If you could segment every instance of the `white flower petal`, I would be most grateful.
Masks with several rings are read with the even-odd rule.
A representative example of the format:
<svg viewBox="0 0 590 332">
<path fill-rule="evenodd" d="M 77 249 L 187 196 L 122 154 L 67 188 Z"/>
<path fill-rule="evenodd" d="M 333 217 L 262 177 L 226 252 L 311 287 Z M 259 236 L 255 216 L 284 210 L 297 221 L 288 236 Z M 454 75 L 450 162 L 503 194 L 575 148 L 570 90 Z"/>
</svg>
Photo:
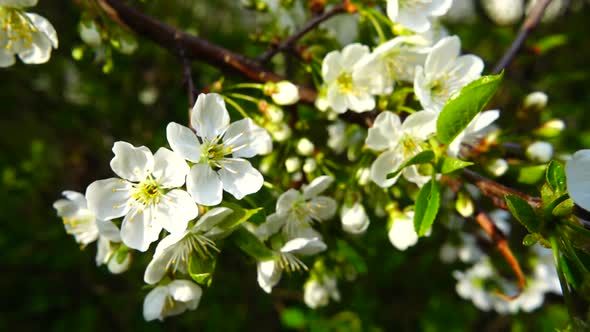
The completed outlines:
<svg viewBox="0 0 590 332">
<path fill-rule="evenodd" d="M 305 255 L 313 255 L 323 251 L 327 249 L 326 245 L 321 239 L 315 238 L 296 238 L 287 242 L 280 250 L 281 252 Z"/>
<path fill-rule="evenodd" d="M 87 208 L 87 204 L 85 196 L 79 192 L 66 190 L 62 192 L 62 195 L 74 203 L 77 207 L 85 209 Z"/>
<path fill-rule="evenodd" d="M 499 110 L 491 110 L 489 111 L 485 111 L 477 115 L 470 123 L 467 127 L 469 129 L 469 133 L 476 133 L 487 127 L 500 117 Z"/>
<path fill-rule="evenodd" d="M 186 230 L 189 221 L 197 217 L 198 213 L 198 208 L 194 201 L 186 191 L 180 189 L 176 189 L 170 191 L 163 196 L 158 204 L 154 208 L 154 217 L 153 221 L 171 233 L 180 233 Z"/>
<path fill-rule="evenodd" d="M 397 218 L 393 220 L 393 224 L 388 234 L 389 239 L 393 246 L 400 250 L 405 250 L 409 247 L 415 245 L 418 241 L 418 236 L 414 229 L 413 216 L 413 212 L 407 214 L 407 218 Z"/>
<path fill-rule="evenodd" d="M 237 200 L 241 199 L 245 196 L 259 191 L 263 185 L 264 179 L 260 172 L 253 167 L 248 161 L 241 159 L 228 159 L 230 158 L 222 160 L 222 168 L 218 171 L 219 177 L 223 185 L 223 189 L 233 195 Z"/>
<path fill-rule="evenodd" d="M 39 32 L 33 32 L 32 37 L 32 41 L 31 46 L 18 53 L 19 58 L 26 64 L 41 64 L 46 62 L 50 59 L 52 47 L 51 42 L 43 33 Z"/>
<path fill-rule="evenodd" d="M 320 176 L 316 178 L 308 185 L 303 188 L 302 192 L 305 199 L 309 199 L 318 195 L 322 193 L 333 183 L 334 179 L 333 177 L 324 175 L 325 176 Z"/>
<path fill-rule="evenodd" d="M 209 140 L 212 140 L 223 132 L 229 124 L 230 118 L 224 102 L 223 97 L 215 93 L 211 93 L 207 94 L 201 94 L 199 95 L 191 113 L 191 121 L 198 135 Z"/>
<path fill-rule="evenodd" d="M 168 288 L 165 286 L 158 286 L 149 292 L 144 300 L 143 307 L 143 313 L 145 321 L 151 321 L 157 319 L 161 319 L 162 312 L 164 308 L 166 299 L 168 295 Z"/>
<path fill-rule="evenodd" d="M 43 17 L 37 14 L 31 13 L 26 13 L 27 17 L 31 20 L 33 24 L 38 30 L 41 33 L 49 40 L 53 48 L 58 48 L 58 43 L 57 32 L 49 21 Z"/>
<path fill-rule="evenodd" d="M 203 233 L 205 233 L 217 225 L 234 212 L 232 209 L 224 207 L 219 207 L 210 210 L 202 216 L 201 216 L 197 222 L 193 227 L 193 230 L 198 230 Z"/>
<path fill-rule="evenodd" d="M 342 72 L 343 68 L 341 64 L 341 55 L 339 51 L 330 51 L 324 58 L 322 64 L 322 75 L 326 83 L 330 83 L 336 80 L 340 74 Z"/>
<path fill-rule="evenodd" d="M 189 172 L 190 168 L 183 158 L 178 154 L 166 148 L 160 147 L 154 156 L 154 170 L 152 174 L 154 177 L 163 188 L 172 188 L 184 185 L 186 177 Z"/>
<path fill-rule="evenodd" d="M 10 66 L 14 65 L 15 61 L 15 58 L 14 53 L 3 49 L 0 49 L 0 68 L 10 67 Z"/>
<path fill-rule="evenodd" d="M 323 196 L 318 196 L 313 198 L 306 203 L 306 207 L 309 215 L 313 220 L 323 221 L 328 220 L 334 216 L 336 212 L 337 208 L 337 204 L 335 200 L 329 197 Z"/>
<path fill-rule="evenodd" d="M 129 182 L 115 178 L 109 178 L 111 179 L 98 180 L 89 185 L 86 191 L 86 197 L 89 210 L 93 212 L 97 219 L 108 220 L 121 217 L 127 214 L 130 208 L 131 197 L 130 192 L 132 186 Z"/>
<path fill-rule="evenodd" d="M 144 275 L 144 281 L 148 284 L 155 284 L 159 282 L 163 278 L 166 273 L 166 269 L 172 258 L 173 250 L 165 250 L 160 254 L 154 256 L 146 268 Z"/>
<path fill-rule="evenodd" d="M 393 150 L 389 150 L 378 156 L 371 166 L 370 175 L 371 179 L 379 186 L 383 188 L 389 187 L 396 183 L 398 178 L 399 178 L 400 174 L 393 178 L 387 180 L 387 174 L 388 174 L 397 170 L 401 167 L 404 161 L 403 157 L 404 156 L 397 151 Z"/>
<path fill-rule="evenodd" d="M 350 93 L 345 96 L 348 100 L 348 104 L 350 109 L 358 113 L 369 111 L 375 108 L 375 101 L 374 97 L 370 94 L 363 91 L 356 91 L 356 93 Z"/>
<path fill-rule="evenodd" d="M 428 73 L 442 73 L 446 72 L 448 66 L 454 62 L 459 57 L 461 45 L 460 40 L 457 36 L 450 36 L 442 39 L 433 46 L 431 53 L 427 56 L 424 69 Z"/>
<path fill-rule="evenodd" d="M 187 303 L 188 309 L 193 310 L 197 308 L 199 302 L 202 295 L 202 290 L 200 286 L 193 282 L 188 280 L 175 280 L 169 284 L 168 283 L 169 292 L 174 300 Z"/>
<path fill-rule="evenodd" d="M 250 158 L 256 155 L 262 155 L 270 153 L 272 150 L 272 139 L 265 129 L 257 125 L 249 117 L 230 124 L 223 137 L 224 147 L 231 148 L 231 153 L 234 158 Z"/>
<path fill-rule="evenodd" d="M 397 21 L 397 19 L 399 11 L 399 5 L 398 0 L 388 0 L 387 3 L 387 9 L 386 9 L 389 19 L 395 22 Z"/>
<path fill-rule="evenodd" d="M 152 222 L 154 214 L 153 209 L 149 207 L 143 210 L 138 210 L 138 208 L 132 209 L 125 217 L 122 223 L 121 230 L 121 237 L 124 244 L 131 248 L 144 252 L 148 249 L 151 243 L 157 240 L 162 229 L 162 227 L 157 223 Z"/>
<path fill-rule="evenodd" d="M 187 178 L 187 190 L 196 202 L 202 205 L 212 206 L 220 203 L 222 199 L 223 189 L 222 183 L 217 173 L 211 169 L 211 167 L 207 164 L 198 163 L 192 167 Z"/>
<path fill-rule="evenodd" d="M 189 128 L 173 122 L 172 122 L 167 125 L 166 132 L 168 142 L 172 149 L 179 154 L 185 159 L 195 163 L 199 162 L 201 155 L 201 147 L 198 139 L 195 133 Z"/>
<path fill-rule="evenodd" d="M 282 270 L 274 260 L 267 261 L 257 262 L 257 280 L 260 287 L 267 293 L 271 293 L 273 287 L 279 282 L 281 278 Z"/>
<path fill-rule="evenodd" d="M 590 211 L 590 149 L 577 151 L 573 156 L 571 160 L 567 161 L 566 165 L 567 185 L 568 193 L 575 203 L 584 209 Z"/>
<path fill-rule="evenodd" d="M 341 56 L 341 64 L 344 69 L 348 71 L 351 71 L 355 64 L 370 53 L 368 46 L 358 43 L 354 43 L 348 45 L 342 49 Z"/>
<path fill-rule="evenodd" d="M 127 254 L 122 262 L 120 263 L 117 261 L 117 257 L 112 257 L 109 261 L 107 265 L 108 270 L 113 274 L 120 274 L 128 270 L 131 260 L 131 255 L 132 254 L 128 253 Z"/>
<path fill-rule="evenodd" d="M 367 229 L 370 222 L 363 205 L 357 202 L 351 206 L 345 205 L 342 207 L 341 214 L 341 221 L 343 230 L 349 233 L 354 234 L 360 234 L 364 233 Z"/>
<path fill-rule="evenodd" d="M 329 85 L 327 91 L 326 98 L 328 105 L 332 108 L 334 112 L 339 113 L 345 113 L 348 108 L 348 101 L 345 95 L 340 92 L 340 89 L 337 83 L 332 83 L 334 84 Z"/>
<path fill-rule="evenodd" d="M 423 141 L 436 132 L 436 123 L 438 115 L 437 113 L 430 111 L 419 111 L 408 116 L 402 125 L 402 131 L 406 134 L 415 138 L 419 139 Z"/>
<path fill-rule="evenodd" d="M 276 205 L 276 213 L 282 215 L 289 212 L 297 201 L 304 199 L 301 193 L 294 189 L 290 189 L 279 196 Z"/>
<path fill-rule="evenodd" d="M 150 150 L 146 146 L 136 147 L 126 142 L 120 141 L 114 143 L 112 150 L 116 156 L 111 160 L 110 165 L 114 172 L 121 178 L 134 182 L 139 182 L 146 178 L 154 169 L 154 159 Z"/>
<path fill-rule="evenodd" d="M 106 238 L 101 236 L 98 238 L 97 245 L 97 253 L 95 259 L 96 265 L 99 266 L 107 262 L 112 254 L 110 243 L 110 241 Z"/>
<path fill-rule="evenodd" d="M 120 231 L 119 229 L 112 221 L 108 220 L 102 220 L 98 219 L 100 220 L 96 220 L 96 225 L 98 229 L 99 233 L 100 236 L 105 238 L 112 242 L 121 242 Z"/>
<path fill-rule="evenodd" d="M 255 233 L 258 238 L 265 240 L 271 236 L 279 231 L 286 221 L 286 217 L 278 214 L 274 213 L 267 217 L 265 222 L 258 226 Z"/>
<path fill-rule="evenodd" d="M 373 127 L 369 128 L 366 143 L 369 148 L 376 151 L 380 151 L 395 146 L 399 143 L 401 126 L 401 122 L 398 115 L 389 111 L 383 111 L 376 118 Z"/>
</svg>

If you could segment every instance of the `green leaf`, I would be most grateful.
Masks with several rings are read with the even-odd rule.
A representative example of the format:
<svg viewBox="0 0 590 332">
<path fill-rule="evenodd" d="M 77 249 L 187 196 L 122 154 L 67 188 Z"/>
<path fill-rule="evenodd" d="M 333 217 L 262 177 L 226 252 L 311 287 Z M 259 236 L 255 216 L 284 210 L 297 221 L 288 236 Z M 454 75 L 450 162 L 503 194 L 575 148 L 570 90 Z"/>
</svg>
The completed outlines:
<svg viewBox="0 0 590 332">
<path fill-rule="evenodd" d="M 421 164 L 427 163 L 433 160 L 435 156 L 433 151 L 427 150 L 419 153 L 408 160 L 398 169 L 394 172 L 387 174 L 386 178 L 389 179 L 396 177 L 404 168 L 412 165 Z"/>
<path fill-rule="evenodd" d="M 199 284 L 209 287 L 211 285 L 213 273 L 215 269 L 216 265 L 216 259 L 201 259 L 193 255 L 189 258 L 188 272 L 192 279 Z"/>
<path fill-rule="evenodd" d="M 237 228 L 231 235 L 230 237 L 239 248 L 247 254 L 252 257 L 259 261 L 263 261 L 275 259 L 276 255 L 273 251 L 268 248 L 253 234 L 242 226 Z"/>
<path fill-rule="evenodd" d="M 562 164 L 554 160 L 552 160 L 549 164 L 546 171 L 546 179 L 551 188 L 555 191 L 557 195 L 562 195 L 560 194 L 566 193 L 566 175 L 565 170 Z"/>
<path fill-rule="evenodd" d="M 285 308 L 281 313 L 281 320 L 284 326 L 293 329 L 301 329 L 305 328 L 306 324 L 306 318 L 304 313 L 301 309 L 297 308 Z"/>
<path fill-rule="evenodd" d="M 508 207 L 513 216 L 522 224 L 525 226 L 530 233 L 534 233 L 538 231 L 539 227 L 539 219 L 533 208 L 529 205 L 527 201 L 516 195 L 510 194 L 504 196 Z"/>
<path fill-rule="evenodd" d="M 522 167 L 519 171 L 518 182 L 526 184 L 535 184 L 542 180 L 545 173 L 546 165 L 537 165 L 533 166 Z"/>
<path fill-rule="evenodd" d="M 536 244 L 542 238 L 540 234 L 536 233 L 531 233 L 533 234 L 528 234 L 524 237 L 523 241 L 523 245 L 528 246 L 532 246 Z"/>
<path fill-rule="evenodd" d="M 447 144 L 451 143 L 458 134 L 462 132 L 477 114 L 485 107 L 497 90 L 503 77 L 503 73 L 495 75 L 484 76 L 462 88 L 460 92 L 453 95 L 444 107 L 437 121 L 437 136 L 443 143 Z"/>
<path fill-rule="evenodd" d="M 234 212 L 216 226 L 224 230 L 229 230 L 234 228 L 251 219 L 258 218 L 259 214 L 264 216 L 264 210 L 262 207 L 254 209 L 245 209 L 238 205 L 233 203 L 228 202 L 224 202 L 220 205 L 232 209 Z"/>
<path fill-rule="evenodd" d="M 440 192 L 438 184 L 435 180 L 431 180 L 421 188 L 418 194 L 416 201 L 414 217 L 414 227 L 419 236 L 425 235 L 432 225 L 439 209 L 440 201 Z"/>
<path fill-rule="evenodd" d="M 574 206 L 574 201 L 571 199 L 566 199 L 558 204 L 552 211 L 552 214 L 557 217 L 565 217 L 571 214 Z"/>
<path fill-rule="evenodd" d="M 466 167 L 473 165 L 473 163 L 471 162 L 461 160 L 449 157 L 444 157 L 439 160 L 437 167 L 438 172 L 442 174 L 447 174 Z"/>
</svg>

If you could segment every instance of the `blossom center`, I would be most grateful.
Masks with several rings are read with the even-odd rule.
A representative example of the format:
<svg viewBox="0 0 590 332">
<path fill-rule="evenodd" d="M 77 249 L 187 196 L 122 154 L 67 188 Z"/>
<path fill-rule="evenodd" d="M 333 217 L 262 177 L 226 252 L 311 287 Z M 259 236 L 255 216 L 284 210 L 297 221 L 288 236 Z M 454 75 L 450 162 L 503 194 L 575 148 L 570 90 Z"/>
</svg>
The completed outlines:
<svg viewBox="0 0 590 332">
<path fill-rule="evenodd" d="M 219 142 L 219 138 L 210 142 L 205 142 L 202 146 L 202 154 L 201 161 L 209 164 L 210 166 L 218 168 L 222 168 L 220 161 L 224 159 L 226 155 L 231 154 L 233 150 L 231 146 L 228 146 L 222 142 Z"/>
<path fill-rule="evenodd" d="M 153 178 L 148 178 L 143 181 L 135 185 L 134 186 L 133 198 L 140 203 L 145 206 L 158 204 L 160 200 L 164 193 L 163 189 L 159 183 Z"/>
<path fill-rule="evenodd" d="M 341 93 L 348 93 L 352 91 L 353 89 L 353 85 L 352 74 L 348 72 L 342 72 L 338 77 L 336 81 L 338 86 Z"/>
<path fill-rule="evenodd" d="M 33 41 L 33 33 L 38 31 L 37 29 L 32 23 L 30 19 L 21 11 L 16 9 L 0 7 L 0 28 L 6 37 L 6 41 L 0 42 L 0 47 L 15 52 L 19 52 L 24 49 L 31 48 Z"/>
</svg>

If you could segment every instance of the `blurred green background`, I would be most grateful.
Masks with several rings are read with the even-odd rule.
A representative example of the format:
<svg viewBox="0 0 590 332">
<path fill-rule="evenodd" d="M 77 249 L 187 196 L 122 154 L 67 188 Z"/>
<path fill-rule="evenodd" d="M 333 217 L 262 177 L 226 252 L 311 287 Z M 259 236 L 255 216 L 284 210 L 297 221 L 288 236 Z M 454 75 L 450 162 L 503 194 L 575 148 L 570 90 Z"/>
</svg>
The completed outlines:
<svg viewBox="0 0 590 332">
<path fill-rule="evenodd" d="M 143 267 L 148 257 L 136 258 L 130 271 L 122 275 L 111 275 L 104 266 L 97 269 L 94 262 L 95 245 L 81 250 L 56 216 L 51 204 L 67 189 L 84 192 L 86 186 L 94 180 L 111 176 L 109 165 L 112 143 L 121 140 L 155 149 L 165 144 L 165 124 L 171 121 L 184 122 L 186 117 L 187 100 L 182 84 L 182 68 L 174 56 L 140 37 L 137 52 L 130 56 L 113 52 L 113 70 L 106 75 L 88 48 L 79 62 L 72 58 L 72 50 L 82 44 L 77 32 L 81 11 L 74 1 L 43 1 L 31 11 L 50 19 L 58 32 L 60 45 L 48 64 L 33 66 L 18 64 L 0 72 L 0 147 L 0 219 L 0 288 L 3 292 L 0 304 L 0 330 L 5 331 L 126 331 L 191 330 L 224 331 L 245 330 L 273 331 L 285 329 L 328 331 L 440 331 L 553 331 L 566 325 L 567 315 L 559 297 L 548 297 L 544 307 L 532 313 L 509 316 L 480 312 L 469 302 L 462 300 L 454 291 L 455 281 L 450 273 L 461 266 L 441 264 L 437 253 L 446 236 L 442 231 L 404 252 L 394 251 L 384 234 L 384 225 L 373 224 L 368 234 L 359 241 L 367 271 L 352 282 L 340 281 L 341 301 L 315 311 L 308 309 L 301 300 L 304 275 L 287 276 L 270 296 L 262 292 L 257 285 L 255 263 L 234 248 L 228 248 L 221 255 L 213 284 L 205 293 L 197 310 L 159 322 L 144 323 L 141 304 L 147 291 L 142 288 Z M 562 117 L 568 126 L 562 137 L 552 142 L 561 151 L 570 152 L 590 145 L 589 109 L 590 104 L 588 22 L 590 12 L 586 6 L 578 11 L 570 11 L 535 31 L 521 55 L 509 70 L 501 93 L 493 102 L 502 109 L 502 123 L 522 133 L 552 117 Z M 153 16 L 239 52 L 254 56 L 265 48 L 249 40 L 259 22 L 265 22 L 264 14 L 241 9 L 238 1 L 163 1 L 130 2 Z M 462 38 L 464 49 L 485 58 L 489 70 L 512 40 L 519 26 L 499 27 L 482 15 L 473 25 L 449 24 L 449 30 Z M 512 117 L 525 95 L 537 89 L 549 94 L 549 109 L 516 125 Z M 192 69 L 196 87 L 203 88 L 221 76 L 215 69 L 195 62 Z"/>
</svg>

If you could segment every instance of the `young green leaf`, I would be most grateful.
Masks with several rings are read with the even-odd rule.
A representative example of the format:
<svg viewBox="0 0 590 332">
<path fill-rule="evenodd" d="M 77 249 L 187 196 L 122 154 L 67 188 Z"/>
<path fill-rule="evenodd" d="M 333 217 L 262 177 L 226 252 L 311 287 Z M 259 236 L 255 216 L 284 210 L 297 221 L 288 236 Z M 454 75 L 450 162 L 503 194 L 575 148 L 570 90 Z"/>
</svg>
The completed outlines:
<svg viewBox="0 0 590 332">
<path fill-rule="evenodd" d="M 566 175 L 565 170 L 562 164 L 554 160 L 552 160 L 549 164 L 546 171 L 546 178 L 547 182 L 557 195 L 560 195 L 566 192 Z"/>
<path fill-rule="evenodd" d="M 217 227 L 223 230 L 229 230 L 234 228 L 251 219 L 260 214 L 264 214 L 264 208 L 249 209 L 245 209 L 238 205 L 233 203 L 225 202 L 221 205 L 230 208 L 235 211 L 224 220 L 217 225 Z"/>
<path fill-rule="evenodd" d="M 530 233 L 534 233 L 538 231 L 539 227 L 539 219 L 533 208 L 526 201 L 520 197 L 512 194 L 505 195 L 506 202 L 509 209 L 512 214 L 519 222 L 525 226 Z"/>
<path fill-rule="evenodd" d="M 447 174 L 460 169 L 473 165 L 473 163 L 471 162 L 461 160 L 449 157 L 444 157 L 439 160 L 437 167 L 438 172 L 442 174 Z"/>
<path fill-rule="evenodd" d="M 425 235 L 432 225 L 439 209 L 440 201 L 440 190 L 437 182 L 433 179 L 431 180 L 422 187 L 419 192 L 416 201 L 414 217 L 414 226 L 416 233 L 420 236 Z"/>
<path fill-rule="evenodd" d="M 188 272 L 192 279 L 199 284 L 206 286 L 210 286 L 212 280 L 212 276 L 216 266 L 216 259 L 202 259 L 195 257 L 197 256 L 192 255 L 189 260 L 188 268 Z"/>
<path fill-rule="evenodd" d="M 275 259 L 276 255 L 273 251 L 268 248 L 253 234 L 242 226 L 241 227 L 237 227 L 230 237 L 237 246 L 243 251 L 247 254 L 259 261 L 263 261 Z"/>
<path fill-rule="evenodd" d="M 441 112 L 437 121 L 437 136 L 443 143 L 447 144 L 451 143 L 456 136 L 464 130 L 471 121 L 486 105 L 495 93 L 499 86 L 503 76 L 503 72 L 497 75 L 484 76 L 462 88 L 460 92 L 452 96 Z"/>
<path fill-rule="evenodd" d="M 395 171 L 391 173 L 387 174 L 386 178 L 389 179 L 396 177 L 404 168 L 413 165 L 422 164 L 427 163 L 433 160 L 435 156 L 433 151 L 427 150 L 419 153 L 414 156 L 405 162 L 400 168 Z"/>
</svg>

